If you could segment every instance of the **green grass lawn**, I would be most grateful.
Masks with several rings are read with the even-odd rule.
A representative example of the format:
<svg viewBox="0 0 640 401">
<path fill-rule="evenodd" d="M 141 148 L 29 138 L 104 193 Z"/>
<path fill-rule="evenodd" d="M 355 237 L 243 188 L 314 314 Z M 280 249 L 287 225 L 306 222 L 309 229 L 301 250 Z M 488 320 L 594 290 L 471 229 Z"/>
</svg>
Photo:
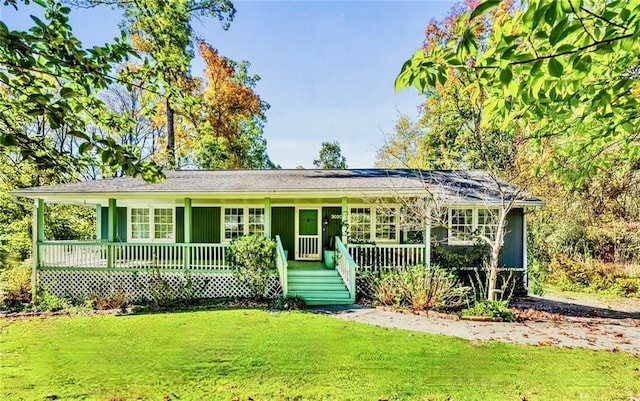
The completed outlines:
<svg viewBox="0 0 640 401">
<path fill-rule="evenodd" d="M 629 400 L 630 396 L 640 397 L 640 356 L 624 353 L 512 345 L 494 342 L 475 344 L 454 338 L 370 326 L 307 313 L 271 313 L 259 310 L 218 310 L 199 312 L 122 316 L 52 317 L 0 322 L 0 400 L 44 400 L 49 393 L 63 399 L 120 400 L 199 400 L 273 400 L 447 400 L 521 400 L 523 395 L 528 400 Z"/>
</svg>

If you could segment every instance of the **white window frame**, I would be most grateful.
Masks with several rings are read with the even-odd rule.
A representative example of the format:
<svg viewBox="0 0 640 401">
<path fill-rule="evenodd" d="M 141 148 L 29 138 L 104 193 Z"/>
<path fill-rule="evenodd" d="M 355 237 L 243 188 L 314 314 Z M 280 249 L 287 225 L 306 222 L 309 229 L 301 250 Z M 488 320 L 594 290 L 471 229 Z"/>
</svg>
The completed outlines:
<svg viewBox="0 0 640 401">
<path fill-rule="evenodd" d="M 485 224 L 479 226 L 479 210 L 489 210 L 491 213 L 496 214 L 500 212 L 498 208 L 487 207 L 467 206 L 460 205 L 458 206 L 452 206 L 448 208 L 448 225 L 447 229 L 448 233 L 448 245 L 459 246 L 472 246 L 476 242 L 472 239 L 461 239 L 459 234 L 452 229 L 453 225 L 453 210 L 472 210 L 472 219 L 471 232 L 473 233 L 477 231 L 480 226 L 485 227 Z"/>
<path fill-rule="evenodd" d="M 352 234 L 351 228 L 352 220 L 352 216 L 351 209 L 370 209 L 370 237 L 369 241 L 376 243 L 384 243 L 395 244 L 400 242 L 400 227 L 401 223 L 399 206 L 394 204 L 378 206 L 366 204 L 350 204 L 348 210 L 349 232 L 350 239 Z M 377 236 L 377 229 L 378 222 L 377 218 L 378 214 L 387 215 L 384 213 L 380 213 L 379 209 L 386 210 L 394 210 L 395 221 L 393 223 L 396 229 L 392 231 L 395 235 L 395 239 L 385 238 Z"/>
<path fill-rule="evenodd" d="M 176 207 L 167 205 L 165 206 L 161 205 L 153 206 L 141 206 L 133 205 L 127 207 L 127 238 L 128 242 L 151 243 L 176 243 L 176 228 L 177 224 L 176 219 Z M 147 209 L 149 212 L 149 238 L 142 238 L 136 239 L 132 238 L 132 209 Z M 171 238 L 157 239 L 155 237 L 155 209 L 170 209 L 172 212 L 172 234 Z"/>
<path fill-rule="evenodd" d="M 242 235 L 249 235 L 249 209 L 263 209 L 263 219 L 266 217 L 266 213 L 264 205 L 221 205 L 220 217 L 221 225 L 221 242 L 228 243 L 232 241 L 232 238 L 228 238 L 226 235 L 225 224 L 225 209 L 243 209 Z M 264 228 L 266 222 L 263 220 L 263 225 L 262 235 L 264 235 Z"/>
</svg>

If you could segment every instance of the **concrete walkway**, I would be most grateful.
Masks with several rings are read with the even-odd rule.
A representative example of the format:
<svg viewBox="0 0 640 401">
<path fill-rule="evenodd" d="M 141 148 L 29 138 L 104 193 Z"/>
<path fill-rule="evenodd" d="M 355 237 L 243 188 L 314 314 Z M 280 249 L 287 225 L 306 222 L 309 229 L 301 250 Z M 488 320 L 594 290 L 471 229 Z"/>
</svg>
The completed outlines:
<svg viewBox="0 0 640 401">
<path fill-rule="evenodd" d="M 472 341 L 485 341 L 490 340 L 533 345 L 548 345 L 560 347 L 574 347 L 622 351 L 640 353 L 640 319 L 630 318 L 617 319 L 607 318 L 577 317 L 568 316 L 561 319 L 528 321 L 508 323 L 502 322 L 479 322 L 403 313 L 356 305 L 313 308 L 313 312 L 325 314 L 336 318 L 380 326 L 436 334 L 453 336 Z"/>
</svg>

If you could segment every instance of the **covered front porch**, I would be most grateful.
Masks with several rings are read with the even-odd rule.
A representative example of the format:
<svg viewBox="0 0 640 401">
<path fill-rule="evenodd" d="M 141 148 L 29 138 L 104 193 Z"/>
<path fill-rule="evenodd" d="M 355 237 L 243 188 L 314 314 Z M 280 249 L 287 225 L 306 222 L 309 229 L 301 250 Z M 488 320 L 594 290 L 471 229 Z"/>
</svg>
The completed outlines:
<svg viewBox="0 0 640 401">
<path fill-rule="evenodd" d="M 44 200 L 36 199 L 34 211 L 34 273 L 41 285 L 58 288 L 62 280 L 68 288 L 74 286 L 72 273 L 86 277 L 101 277 L 107 274 L 122 280 L 146 274 L 185 275 L 212 277 L 219 283 L 232 281 L 233 269 L 229 260 L 230 241 L 234 236 L 258 233 L 277 241 L 278 289 L 270 289 L 271 294 L 300 295 L 310 304 L 354 303 L 356 294 L 355 277 L 361 272 L 383 268 L 395 268 L 428 263 L 428 242 L 417 244 L 400 243 L 405 236 L 398 225 L 387 226 L 387 231 L 395 231 L 396 242 L 385 242 L 374 244 L 349 243 L 348 222 L 353 210 L 349 203 L 358 205 L 358 211 L 362 213 L 362 201 L 347 199 L 301 200 L 267 198 L 259 200 L 194 200 L 187 197 L 181 201 L 154 203 L 155 208 L 143 207 L 139 200 L 124 200 L 108 199 L 105 206 L 101 203 L 96 203 L 96 239 L 84 241 L 47 241 L 44 237 Z M 148 208 L 147 218 L 143 223 L 154 227 L 145 232 L 135 215 Z M 230 291 L 207 291 L 218 296 L 241 296 L 243 291 L 235 289 Z M 157 240 L 158 233 L 167 237 Z"/>
</svg>

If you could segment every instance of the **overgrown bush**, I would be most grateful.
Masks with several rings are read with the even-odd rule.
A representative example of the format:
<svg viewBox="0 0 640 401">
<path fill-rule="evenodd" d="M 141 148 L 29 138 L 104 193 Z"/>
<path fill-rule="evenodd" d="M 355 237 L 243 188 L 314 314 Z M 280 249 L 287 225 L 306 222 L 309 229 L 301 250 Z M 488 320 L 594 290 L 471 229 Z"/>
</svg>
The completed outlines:
<svg viewBox="0 0 640 401">
<path fill-rule="evenodd" d="M 9 267 L 0 273 L 0 309 L 4 310 L 17 311 L 22 310 L 25 304 L 31 303 L 31 266 L 24 264 L 16 264 Z"/>
<path fill-rule="evenodd" d="M 477 243 L 470 247 L 465 247 L 455 251 L 445 249 L 439 242 L 435 241 L 431 243 L 431 263 L 448 269 L 452 268 L 471 267 L 479 267 L 483 266 L 487 263 L 489 255 L 489 248 L 487 244 L 483 243 Z"/>
<path fill-rule="evenodd" d="M 35 304 L 31 305 L 32 310 L 39 311 L 47 311 L 54 312 L 63 310 L 68 309 L 73 307 L 73 303 L 68 299 L 62 297 L 58 297 L 50 294 L 45 290 L 42 290 L 38 292 Z"/>
<path fill-rule="evenodd" d="M 230 261 L 235 270 L 235 274 L 239 281 L 248 287 L 254 298 L 262 298 L 266 290 L 275 265 L 275 250 L 276 246 L 274 241 L 261 235 L 249 235 L 236 238 L 231 242 L 230 249 Z"/>
<path fill-rule="evenodd" d="M 271 302 L 270 308 L 280 310 L 302 310 L 306 308 L 306 303 L 305 299 L 299 296 L 294 295 L 290 295 L 282 296 L 282 295 Z"/>
<path fill-rule="evenodd" d="M 98 310 L 121 309 L 125 309 L 130 301 L 130 296 L 126 293 L 122 287 L 116 287 L 105 293 L 101 292 L 91 293 L 88 298 L 88 302 L 91 307 Z"/>
<path fill-rule="evenodd" d="M 508 307 L 508 301 L 497 301 L 483 300 L 475 303 L 473 307 L 461 311 L 463 316 L 478 316 L 494 318 L 500 318 L 505 321 L 513 321 L 513 313 Z"/>
<path fill-rule="evenodd" d="M 416 310 L 427 310 L 446 307 L 453 308 L 458 307 L 462 301 L 463 292 L 458 283 L 457 277 L 452 273 L 436 266 L 429 267 L 415 266 L 402 270 L 393 270 L 381 275 L 376 287 L 375 296 L 376 302 L 382 305 L 388 305 L 398 307 L 406 307 Z"/>
<path fill-rule="evenodd" d="M 635 273 L 630 275 L 625 272 L 624 266 L 608 263 L 604 263 L 591 260 L 589 261 L 580 261 L 564 255 L 559 254 L 554 256 L 549 264 L 547 275 L 547 282 L 562 290 L 573 291 L 595 292 L 627 297 L 636 297 L 640 298 L 640 273 Z"/>
</svg>

